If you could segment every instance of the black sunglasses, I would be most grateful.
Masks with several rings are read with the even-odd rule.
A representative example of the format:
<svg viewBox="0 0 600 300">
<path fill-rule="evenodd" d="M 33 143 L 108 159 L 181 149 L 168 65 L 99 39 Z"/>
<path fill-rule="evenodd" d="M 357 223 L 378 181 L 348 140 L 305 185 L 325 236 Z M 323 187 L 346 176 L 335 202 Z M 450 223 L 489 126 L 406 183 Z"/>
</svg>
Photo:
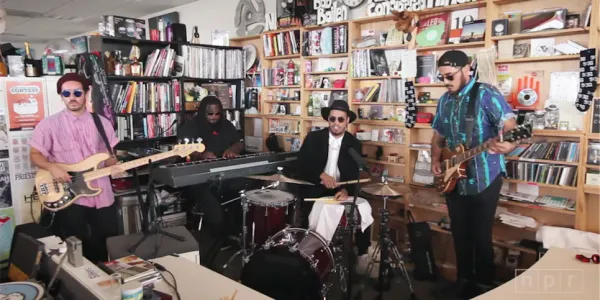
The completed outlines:
<svg viewBox="0 0 600 300">
<path fill-rule="evenodd" d="M 337 119 L 338 123 L 343 123 L 346 119 L 343 117 L 338 117 L 336 118 L 335 116 L 330 116 L 328 119 L 328 121 L 334 123 L 336 120 Z"/>
<path fill-rule="evenodd" d="M 461 71 L 463 67 L 461 67 L 455 72 L 449 75 L 446 75 L 438 74 L 437 79 L 440 81 L 444 81 L 444 79 L 448 80 L 449 81 L 453 81 L 456 74 Z"/>
<path fill-rule="evenodd" d="M 69 90 L 63 90 L 61 93 L 62 96 L 66 98 L 71 96 L 71 91 Z M 81 90 L 75 90 L 72 92 L 75 97 L 81 97 L 83 95 L 83 91 Z"/>
<path fill-rule="evenodd" d="M 212 116 L 216 116 L 214 115 L 218 116 L 222 113 L 218 112 L 208 112 L 207 115 Z"/>
</svg>

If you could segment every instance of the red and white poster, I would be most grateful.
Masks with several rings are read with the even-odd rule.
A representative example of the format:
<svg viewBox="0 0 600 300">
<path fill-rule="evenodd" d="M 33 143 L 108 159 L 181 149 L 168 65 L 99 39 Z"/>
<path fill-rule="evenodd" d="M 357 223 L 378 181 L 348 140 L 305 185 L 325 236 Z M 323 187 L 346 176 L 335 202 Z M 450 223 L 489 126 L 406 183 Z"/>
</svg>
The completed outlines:
<svg viewBox="0 0 600 300">
<path fill-rule="evenodd" d="M 42 81 L 6 81 L 6 95 L 10 124 L 10 130 L 33 129 L 45 116 L 44 106 L 45 92 L 44 86 Z"/>
</svg>

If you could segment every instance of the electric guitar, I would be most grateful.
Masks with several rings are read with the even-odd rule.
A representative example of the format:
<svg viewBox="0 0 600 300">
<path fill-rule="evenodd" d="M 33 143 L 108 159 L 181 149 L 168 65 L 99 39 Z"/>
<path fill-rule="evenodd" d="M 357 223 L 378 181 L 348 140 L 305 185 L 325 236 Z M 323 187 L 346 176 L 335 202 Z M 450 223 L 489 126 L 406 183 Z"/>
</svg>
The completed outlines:
<svg viewBox="0 0 600 300">
<path fill-rule="evenodd" d="M 71 177 L 71 182 L 65 183 L 61 183 L 55 180 L 50 172 L 41 169 L 36 173 L 35 182 L 35 189 L 44 208 L 53 211 L 57 211 L 65 208 L 69 206 L 81 197 L 91 196 L 95 196 L 101 193 L 102 189 L 90 186 L 90 181 L 125 171 L 174 156 L 186 157 L 195 152 L 203 152 L 205 148 L 204 144 L 199 143 L 192 143 L 175 145 L 173 150 L 137 159 L 108 167 L 97 169 L 98 164 L 104 161 L 110 157 L 107 153 L 101 153 L 93 155 L 76 164 L 59 164 Z"/>
<path fill-rule="evenodd" d="M 441 168 L 442 174 L 435 177 L 435 184 L 437 191 L 443 195 L 447 195 L 454 190 L 458 181 L 459 180 L 467 177 L 466 169 L 470 160 L 475 156 L 487 150 L 491 140 L 488 141 L 478 146 L 468 150 L 462 145 L 453 150 L 448 148 L 443 148 L 441 155 Z M 514 142 L 519 142 L 525 139 L 529 139 L 532 135 L 532 129 L 530 124 L 524 124 L 503 134 L 502 139 L 503 141 Z"/>
</svg>

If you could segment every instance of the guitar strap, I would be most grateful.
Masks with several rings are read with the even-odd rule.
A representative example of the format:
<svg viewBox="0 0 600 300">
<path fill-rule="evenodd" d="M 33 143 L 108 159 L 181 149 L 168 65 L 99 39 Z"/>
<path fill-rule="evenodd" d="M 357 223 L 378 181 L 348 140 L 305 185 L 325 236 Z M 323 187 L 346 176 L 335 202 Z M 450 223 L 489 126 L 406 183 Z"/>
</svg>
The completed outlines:
<svg viewBox="0 0 600 300">
<path fill-rule="evenodd" d="M 108 140 L 106 133 L 103 126 L 99 115 L 95 113 L 91 113 L 95 124 L 107 149 L 108 149 L 110 155 L 114 155 L 113 151 Z"/>
<path fill-rule="evenodd" d="M 474 127 L 475 113 L 475 108 L 477 105 L 477 96 L 479 89 L 480 84 L 477 82 L 475 82 L 470 91 L 469 98 L 466 115 L 465 131 L 466 137 L 465 147 L 468 149 L 470 148 L 472 140 L 472 135 Z"/>
</svg>

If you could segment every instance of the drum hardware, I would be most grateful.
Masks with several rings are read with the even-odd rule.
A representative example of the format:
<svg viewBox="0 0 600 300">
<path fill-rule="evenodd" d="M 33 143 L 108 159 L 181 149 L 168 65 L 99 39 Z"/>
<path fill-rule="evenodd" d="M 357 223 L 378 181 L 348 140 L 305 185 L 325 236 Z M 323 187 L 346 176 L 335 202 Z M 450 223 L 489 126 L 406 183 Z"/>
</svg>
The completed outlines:
<svg viewBox="0 0 600 300">
<path fill-rule="evenodd" d="M 378 287 L 378 296 L 375 298 L 379 300 L 383 299 L 383 293 L 389 283 L 385 282 L 386 276 L 392 278 L 397 275 L 402 275 L 407 282 L 411 295 L 411 299 L 417 299 L 413 289 L 411 281 L 403 261 L 402 256 L 393 242 L 389 235 L 389 229 L 388 224 L 390 212 L 387 208 L 387 202 L 390 196 L 383 196 L 384 205 L 380 210 L 380 217 L 381 221 L 380 226 L 379 240 L 372 255 L 371 259 L 367 267 L 365 279 L 368 278 L 376 263 L 380 263 L 379 270 Z M 378 189 L 368 189 L 374 192 L 390 194 L 400 194 L 401 192 L 392 187 L 388 186 L 387 180 L 382 177 L 383 182 L 377 185 Z M 380 255 L 379 261 L 375 258 Z M 391 251 L 392 257 L 388 256 Z M 366 191 L 367 187 L 362 190 Z M 364 284 L 361 285 L 364 289 Z"/>
<path fill-rule="evenodd" d="M 307 185 L 315 185 L 309 182 L 290 178 L 282 174 L 283 167 L 278 167 L 278 173 L 273 175 L 263 175 L 247 176 L 246 178 L 261 180 L 268 181 L 276 181 L 286 183 L 296 184 Z"/>
</svg>

